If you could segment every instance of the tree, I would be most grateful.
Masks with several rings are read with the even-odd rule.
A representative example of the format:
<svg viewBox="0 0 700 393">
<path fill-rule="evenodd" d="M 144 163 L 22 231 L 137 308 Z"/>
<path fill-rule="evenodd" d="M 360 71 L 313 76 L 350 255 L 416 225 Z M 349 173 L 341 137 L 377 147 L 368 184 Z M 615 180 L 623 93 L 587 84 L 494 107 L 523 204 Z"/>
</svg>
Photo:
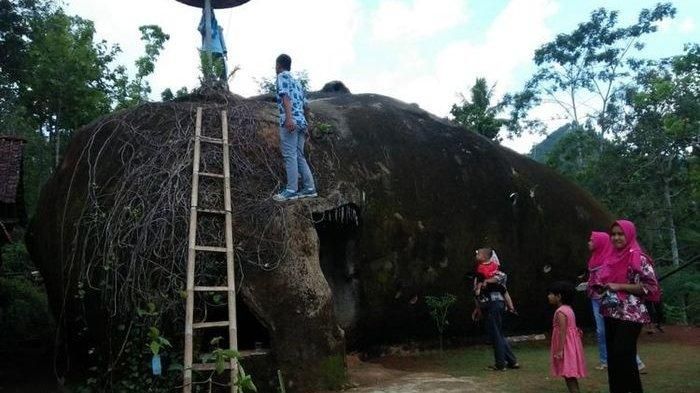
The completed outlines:
<svg viewBox="0 0 700 393">
<path fill-rule="evenodd" d="M 0 102 L 5 102 L 8 98 L 7 93 L 11 90 L 15 90 L 19 87 L 14 82 L 20 79 L 23 73 L 32 32 L 31 22 L 36 16 L 48 13 L 51 5 L 41 0 L 20 0 L 16 1 L 0 0 Z"/>
<path fill-rule="evenodd" d="M 271 94 L 275 95 L 277 90 L 276 85 L 276 77 L 263 77 L 255 82 L 259 83 L 258 84 L 258 90 L 260 94 Z M 306 92 L 309 88 L 310 80 L 307 70 L 301 70 L 303 71 L 293 72 L 294 78 L 298 80 L 301 85 L 302 89 Z"/>
<path fill-rule="evenodd" d="M 5 0 L 0 0 L 0 128 L 2 132 L 19 135 L 21 131 L 32 127 L 23 119 L 26 113 L 19 100 L 19 94 L 21 87 L 20 81 L 27 70 L 26 64 L 32 32 L 30 23 L 33 17 L 47 13 L 47 5 L 40 1 L 32 0 L 13 1 Z"/>
<path fill-rule="evenodd" d="M 467 100 L 464 96 L 461 96 L 461 105 L 453 104 L 450 112 L 456 122 L 468 130 L 475 132 L 495 141 L 499 141 L 498 134 L 505 121 L 496 117 L 501 109 L 500 105 L 491 106 L 491 101 L 493 94 L 493 85 L 490 89 L 485 78 L 477 78 L 474 85 L 471 89 L 471 102 Z"/>
<path fill-rule="evenodd" d="M 117 50 L 108 48 L 104 42 L 93 44 L 95 30 L 92 22 L 76 17 L 66 15 L 61 9 L 44 16 L 32 19 L 32 40 L 30 44 L 26 61 L 29 70 L 21 79 L 23 88 L 20 94 L 23 104 L 31 113 L 43 132 L 47 133 L 54 146 L 54 161 L 57 166 L 60 158 L 61 139 L 69 138 L 73 130 L 100 115 L 110 110 L 108 67 Z"/>
<path fill-rule="evenodd" d="M 145 54 L 135 61 L 136 73 L 133 78 L 129 78 L 125 66 L 118 66 L 114 71 L 114 94 L 113 98 L 116 104 L 116 108 L 124 108 L 134 106 L 147 101 L 151 90 L 150 84 L 144 79 L 154 72 L 155 68 L 155 63 L 165 43 L 169 40 L 170 36 L 164 33 L 160 27 L 156 25 L 146 25 L 138 27 L 141 33 L 141 39 L 144 43 L 145 47 Z"/>
<path fill-rule="evenodd" d="M 575 180 L 580 184 L 591 188 L 592 184 L 587 184 L 591 174 L 594 173 L 603 154 L 610 150 L 610 146 L 604 146 L 610 143 L 598 134 L 589 129 L 583 129 L 570 124 L 566 130 L 571 130 L 558 141 L 554 145 L 548 153 L 545 161 L 548 165 L 553 167 L 566 176 Z"/>
<path fill-rule="evenodd" d="M 59 9 L 47 15 L 36 17 L 32 22 L 32 36 L 26 61 L 29 72 L 21 78 L 20 82 L 25 88 L 19 93 L 25 106 L 31 112 L 42 131 L 46 133 L 54 146 L 54 162 L 57 166 L 60 159 L 62 140 L 67 140 L 78 127 L 115 108 L 132 106 L 145 101 L 151 90 L 144 78 L 153 73 L 155 61 L 169 37 L 157 26 L 140 26 L 146 54 L 136 61 L 137 70 L 134 78 L 129 78 L 123 65 L 112 69 L 112 65 L 120 49 L 116 46 L 109 47 L 105 41 L 94 42 L 95 31 L 93 22 L 74 16 L 69 16 Z"/>
<path fill-rule="evenodd" d="M 187 88 L 188 87 L 183 87 L 179 89 L 178 89 L 174 94 L 170 88 L 166 88 L 165 90 L 161 92 L 161 98 L 163 102 L 170 101 L 177 99 L 182 98 L 190 94 Z"/>
<path fill-rule="evenodd" d="M 145 78 L 154 71 L 154 64 L 167 37 L 158 26 L 142 26 L 142 39 L 146 42 L 146 54 L 136 62 L 137 72 L 132 81 L 126 74 L 125 68 L 114 65 L 115 56 L 120 52 L 118 47 L 95 41 L 95 30 L 92 22 L 78 17 L 66 15 L 54 0 L 0 0 L 0 126 L 3 132 L 27 138 L 25 166 L 25 194 L 29 210 L 32 211 L 40 188 L 60 159 L 61 151 L 77 128 L 117 107 L 132 105 L 145 101 L 150 90 Z"/>
<path fill-rule="evenodd" d="M 633 109 L 627 119 L 632 128 L 625 141 L 640 158 L 642 167 L 649 176 L 646 180 L 655 185 L 663 194 L 663 214 L 667 222 L 673 265 L 678 267 L 679 255 L 673 201 L 675 195 L 680 195 L 679 190 L 692 191 L 689 175 L 689 161 L 691 156 L 700 146 L 700 45 L 695 44 L 687 47 L 684 54 L 663 61 L 641 72 L 637 79 L 638 86 L 628 92 L 628 102 Z"/>
<path fill-rule="evenodd" d="M 696 257 L 700 244 L 700 207 L 697 202 L 700 191 L 700 52 L 699 44 L 689 45 L 681 55 L 656 61 L 635 59 L 633 53 L 643 47 L 643 37 L 656 31 L 656 22 L 675 15 L 675 9 L 669 4 L 660 4 L 650 10 L 642 10 L 636 23 L 625 27 L 618 26 L 617 13 L 599 9 L 592 14 L 590 20 L 579 25 L 572 33 L 560 35 L 536 51 L 535 58 L 538 69 L 522 91 L 505 97 L 504 102 L 510 109 L 509 130 L 515 135 L 525 131 L 538 131 L 543 124 L 542 120 L 529 115 L 533 108 L 547 102 L 556 104 L 572 131 L 558 141 L 548 154 L 547 163 L 588 190 L 619 217 L 631 217 L 638 225 L 641 242 L 658 263 L 657 267 L 663 269 L 668 260 L 673 267 Z M 698 309 L 689 306 L 689 293 L 698 289 L 683 278 L 663 286 L 670 293 L 671 286 L 677 291 L 668 307 L 688 313 Z"/>
<path fill-rule="evenodd" d="M 632 57 L 632 51 L 644 48 L 642 36 L 655 32 L 657 28 L 656 23 L 664 19 L 675 17 L 676 9 L 669 3 L 662 3 L 651 9 L 642 9 L 636 23 L 623 27 L 618 26 L 618 12 L 600 8 L 592 13 L 589 21 L 582 23 L 571 33 L 558 35 L 555 39 L 539 48 L 535 53 L 534 60 L 538 68 L 522 92 L 506 96 L 504 101 L 511 109 L 509 125 L 511 132 L 517 135 L 524 131 L 541 131 L 542 121 L 528 117 L 530 110 L 542 103 L 554 103 L 559 107 L 562 116 L 574 124 L 597 130 L 603 135 L 615 130 L 614 126 L 619 124 L 624 96 L 624 88 L 633 72 L 644 63 Z"/>
</svg>

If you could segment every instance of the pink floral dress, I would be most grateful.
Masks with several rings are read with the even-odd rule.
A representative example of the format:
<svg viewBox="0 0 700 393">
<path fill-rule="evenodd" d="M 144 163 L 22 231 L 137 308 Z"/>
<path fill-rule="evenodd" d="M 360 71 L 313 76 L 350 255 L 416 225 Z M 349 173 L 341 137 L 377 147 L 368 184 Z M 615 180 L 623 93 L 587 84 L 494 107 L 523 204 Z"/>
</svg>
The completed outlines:
<svg viewBox="0 0 700 393">
<path fill-rule="evenodd" d="M 571 378 L 581 378 L 587 375 L 584 352 L 581 337 L 581 330 L 577 327 L 574 313 L 570 306 L 566 305 L 562 305 L 556 311 L 554 315 L 553 322 L 551 344 L 551 366 L 550 370 L 552 376 Z M 561 350 L 560 345 L 560 327 L 557 318 L 557 313 L 561 313 L 566 317 L 567 323 L 567 327 L 565 333 L 564 345 L 562 358 L 555 358 L 555 355 Z"/>
</svg>

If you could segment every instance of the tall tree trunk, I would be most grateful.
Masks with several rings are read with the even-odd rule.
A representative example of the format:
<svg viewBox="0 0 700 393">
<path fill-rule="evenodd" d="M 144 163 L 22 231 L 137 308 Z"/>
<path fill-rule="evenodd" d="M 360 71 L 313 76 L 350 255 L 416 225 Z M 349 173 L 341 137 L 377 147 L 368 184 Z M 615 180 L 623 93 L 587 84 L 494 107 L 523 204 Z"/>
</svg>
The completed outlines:
<svg viewBox="0 0 700 393">
<path fill-rule="evenodd" d="M 583 171 L 584 167 L 584 162 L 583 145 L 584 137 L 583 135 L 584 131 L 583 127 L 579 126 L 578 120 L 574 120 L 573 126 L 575 128 L 577 135 L 576 147 L 577 151 L 577 155 L 576 159 L 577 167 L 579 173 Z"/>
<path fill-rule="evenodd" d="M 52 127 L 53 127 L 55 149 L 54 156 L 55 154 L 54 160 L 55 168 L 58 168 L 60 160 L 60 138 L 58 126 L 55 122 Z"/>
<path fill-rule="evenodd" d="M 575 88 L 572 87 L 570 90 L 570 95 L 573 111 L 573 118 L 574 124 L 578 126 L 579 123 L 575 97 Z"/>
<path fill-rule="evenodd" d="M 667 217 L 671 247 L 673 266 L 678 268 L 679 264 L 679 256 L 677 238 L 676 233 L 676 229 L 673 214 L 670 185 L 670 179 L 667 175 L 664 179 L 664 195 L 665 209 Z"/>
</svg>

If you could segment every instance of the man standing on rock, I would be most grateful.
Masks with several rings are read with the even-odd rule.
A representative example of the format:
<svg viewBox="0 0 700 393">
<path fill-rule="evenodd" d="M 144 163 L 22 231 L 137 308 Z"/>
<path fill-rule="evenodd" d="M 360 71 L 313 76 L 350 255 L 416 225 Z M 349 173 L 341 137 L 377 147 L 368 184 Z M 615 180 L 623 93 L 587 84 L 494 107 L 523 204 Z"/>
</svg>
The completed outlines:
<svg viewBox="0 0 700 393">
<path fill-rule="evenodd" d="M 276 88 L 276 98 L 279 111 L 279 124 L 280 146 L 286 171 L 287 183 L 285 189 L 273 196 L 274 200 L 280 202 L 304 198 L 317 197 L 313 176 L 304 156 L 304 146 L 308 131 L 308 126 L 305 115 L 308 111 L 308 107 L 301 84 L 290 74 L 291 64 L 291 57 L 285 54 L 280 54 L 276 60 L 276 71 L 277 75 Z M 302 183 L 302 190 L 298 189 L 300 175 Z"/>
</svg>

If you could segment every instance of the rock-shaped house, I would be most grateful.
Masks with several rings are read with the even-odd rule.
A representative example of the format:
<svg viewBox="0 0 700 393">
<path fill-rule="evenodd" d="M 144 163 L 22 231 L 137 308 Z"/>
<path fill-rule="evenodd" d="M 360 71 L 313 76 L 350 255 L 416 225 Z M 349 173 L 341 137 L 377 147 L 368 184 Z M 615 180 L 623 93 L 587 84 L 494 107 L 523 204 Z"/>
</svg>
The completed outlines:
<svg viewBox="0 0 700 393">
<path fill-rule="evenodd" d="M 275 391 L 264 375 L 281 370 L 290 392 L 337 386 L 344 376 L 344 351 L 434 336 L 434 328 L 423 297 L 448 292 L 459 296 L 451 315 L 452 337 L 478 334 L 468 318 L 473 306 L 467 276 L 473 269 L 473 250 L 486 244 L 498 250 L 521 315 L 515 327 L 524 330 L 548 325 L 543 290 L 551 279 L 575 277 L 587 259 L 586 241 L 592 229 L 607 227 L 611 217 L 589 194 L 548 168 L 411 105 L 381 95 L 351 93 L 335 84 L 328 91 L 311 94 L 311 109 L 316 114 L 307 151 L 320 189 L 321 198 L 278 204 L 270 199 L 284 178 L 278 146 L 276 108 L 268 97 L 245 99 L 224 94 L 194 95 L 175 102 L 147 104 L 97 120 L 77 133 L 55 175 L 45 187 L 28 238 L 30 252 L 45 278 L 52 307 L 60 322 L 72 357 L 82 363 L 99 363 L 120 346 L 129 326 L 156 325 L 176 346 L 165 359 L 181 356 L 184 313 L 183 297 L 195 108 L 204 108 L 204 132 L 219 133 L 221 110 L 227 110 L 230 146 L 239 305 L 239 340 L 242 349 L 265 354 L 244 359 L 262 390 Z M 202 243 L 221 235 L 221 224 L 213 223 L 202 230 Z M 206 299 L 197 303 L 212 316 L 220 304 Z M 200 273 L 216 280 L 214 264 Z M 213 167 L 221 160 L 207 152 Z"/>
</svg>

